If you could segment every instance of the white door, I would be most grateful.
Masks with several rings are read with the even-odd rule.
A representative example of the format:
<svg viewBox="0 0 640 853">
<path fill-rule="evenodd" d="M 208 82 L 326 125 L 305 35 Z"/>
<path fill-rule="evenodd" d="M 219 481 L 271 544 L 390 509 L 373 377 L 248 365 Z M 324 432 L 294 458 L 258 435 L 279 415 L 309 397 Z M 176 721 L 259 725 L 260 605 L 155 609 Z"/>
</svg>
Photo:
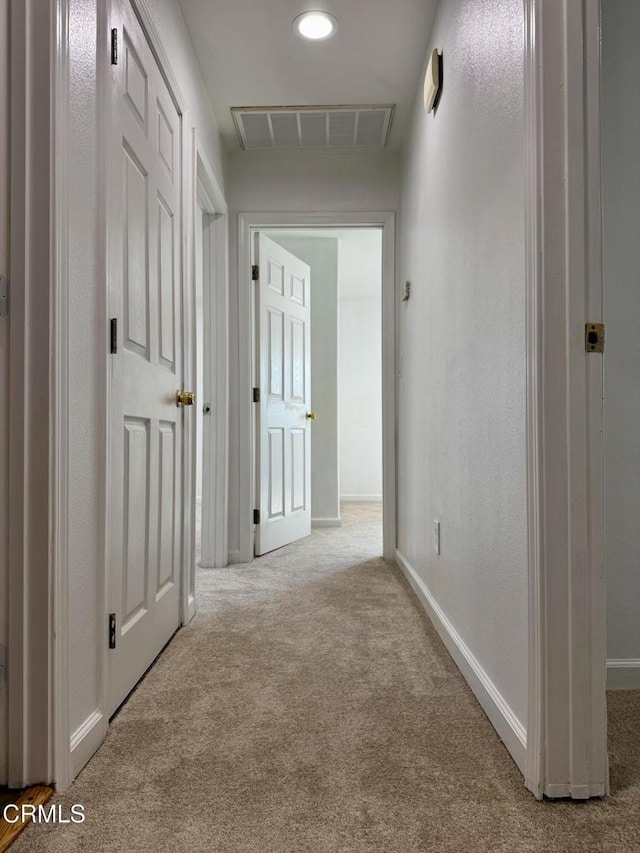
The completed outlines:
<svg viewBox="0 0 640 853">
<path fill-rule="evenodd" d="M 109 258 L 110 316 L 117 320 L 117 350 L 110 357 L 111 426 L 110 431 L 109 612 L 115 614 L 115 647 L 109 651 L 108 696 L 109 713 L 114 712 L 179 626 L 179 598 L 183 409 L 176 405 L 176 390 L 181 389 L 182 367 L 180 245 L 180 119 L 138 21 L 126 0 L 113 4 L 112 26 L 118 30 L 118 62 L 112 66 L 112 134 L 110 142 Z"/>
<path fill-rule="evenodd" d="M 310 267 L 264 235 L 255 234 L 254 256 L 259 272 L 256 300 L 256 326 L 260 401 L 257 405 L 257 489 L 260 517 L 256 527 L 255 552 L 260 555 L 309 535 L 311 531 L 311 439 L 310 286 Z"/>
</svg>

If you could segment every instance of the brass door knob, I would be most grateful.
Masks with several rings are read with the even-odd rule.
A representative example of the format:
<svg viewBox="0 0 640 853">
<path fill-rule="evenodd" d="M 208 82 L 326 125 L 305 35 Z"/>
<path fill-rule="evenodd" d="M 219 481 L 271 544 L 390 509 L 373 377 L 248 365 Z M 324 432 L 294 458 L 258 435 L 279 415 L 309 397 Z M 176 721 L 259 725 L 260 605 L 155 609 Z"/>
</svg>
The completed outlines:
<svg viewBox="0 0 640 853">
<path fill-rule="evenodd" d="M 307 412 L 306 414 L 306 418 L 310 420 L 316 420 L 317 418 L 317 413 L 313 412 Z"/>
<path fill-rule="evenodd" d="M 176 393 L 176 404 L 178 407 L 183 406 L 190 406 L 194 405 L 195 401 L 195 394 L 191 392 L 179 391 L 179 389 Z"/>
</svg>

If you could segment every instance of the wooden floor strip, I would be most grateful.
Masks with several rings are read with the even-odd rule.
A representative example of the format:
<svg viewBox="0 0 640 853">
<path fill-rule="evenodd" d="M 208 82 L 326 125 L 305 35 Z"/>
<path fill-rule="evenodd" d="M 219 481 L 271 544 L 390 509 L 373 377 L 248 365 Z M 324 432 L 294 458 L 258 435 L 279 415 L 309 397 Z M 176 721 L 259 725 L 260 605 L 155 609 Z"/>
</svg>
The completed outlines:
<svg viewBox="0 0 640 853">
<path fill-rule="evenodd" d="M 46 804 L 50 799 L 54 792 L 52 788 L 47 786 L 33 786 L 23 791 L 15 800 L 15 804 L 20 810 L 23 805 L 31 804 L 37 806 Z M 4 819 L 0 819 L 0 853 L 4 853 L 23 830 L 30 821 L 29 817 L 25 822 L 19 821 L 15 823 L 8 823 Z M 16 814 L 14 810 L 11 811 L 12 816 Z"/>
</svg>

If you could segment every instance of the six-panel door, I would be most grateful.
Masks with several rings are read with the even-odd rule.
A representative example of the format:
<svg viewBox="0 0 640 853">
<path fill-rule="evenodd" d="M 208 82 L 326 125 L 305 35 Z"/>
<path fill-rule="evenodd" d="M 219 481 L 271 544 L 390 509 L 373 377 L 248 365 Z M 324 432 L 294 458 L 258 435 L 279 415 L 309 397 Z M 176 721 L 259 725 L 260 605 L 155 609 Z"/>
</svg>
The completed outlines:
<svg viewBox="0 0 640 853">
<path fill-rule="evenodd" d="M 120 704 L 179 625 L 179 551 L 180 547 L 182 411 L 176 405 L 176 391 L 182 384 L 181 346 L 180 209 L 181 183 L 180 156 L 180 118 L 138 22 L 126 1 L 114 7 L 118 23 L 119 49 L 118 64 L 112 67 L 112 134 L 110 142 L 109 259 L 110 283 L 110 314 L 118 320 L 118 351 L 111 358 L 109 607 L 116 615 L 116 648 L 109 653 L 108 713 Z"/>
<path fill-rule="evenodd" d="M 258 492 L 260 503 L 260 523 L 256 529 L 256 554 L 262 554 L 311 534 L 310 482 L 311 464 L 311 422 L 307 417 L 311 401 L 310 329 L 310 267 L 263 234 L 257 234 L 254 252 L 259 269 L 257 305 L 260 400 L 258 416 L 257 466 Z"/>
</svg>

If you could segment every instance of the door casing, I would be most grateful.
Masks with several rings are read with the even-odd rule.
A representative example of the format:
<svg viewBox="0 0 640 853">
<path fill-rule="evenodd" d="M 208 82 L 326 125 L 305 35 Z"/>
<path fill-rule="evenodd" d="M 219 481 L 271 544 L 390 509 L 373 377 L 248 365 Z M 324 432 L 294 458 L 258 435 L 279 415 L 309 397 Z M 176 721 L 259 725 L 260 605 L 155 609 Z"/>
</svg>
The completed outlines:
<svg viewBox="0 0 640 853">
<path fill-rule="evenodd" d="M 202 559 L 203 567 L 225 567 L 228 561 L 228 455 L 229 381 L 228 343 L 229 339 L 228 318 L 229 312 L 228 273 L 228 208 L 221 188 L 194 132 L 193 143 L 193 173 L 195 180 L 193 211 L 195 218 L 199 207 L 204 211 L 203 255 L 204 333 L 206 344 L 204 352 L 203 400 L 196 400 L 196 405 L 201 406 L 205 401 L 211 405 L 211 412 L 206 417 L 203 433 Z M 190 619 L 193 614 L 195 571 L 190 578 L 185 611 Z M 195 496 L 195 422 L 193 428 L 194 500 Z M 193 363 L 198 370 L 195 352 L 196 343 L 194 334 L 193 343 Z M 195 519 L 192 519 L 191 538 L 195 542 Z M 193 271 L 195 293 L 195 257 L 194 253 Z"/>
<path fill-rule="evenodd" d="M 68 18 L 68 0 L 45 4 L 32 0 L 12 0 L 10 7 L 10 211 L 8 433 L 9 452 L 8 511 L 8 572 L 7 727 L 7 775 L 9 787 L 23 787 L 34 782 L 50 782 L 54 774 L 53 708 L 57 676 L 64 680 L 62 652 L 54 645 L 53 628 L 63 612 L 58 600 L 56 568 L 62 566 L 66 549 L 64 501 L 67 474 L 63 433 L 66 427 L 65 364 L 68 353 L 65 335 L 66 311 L 64 209 L 65 163 L 58 129 L 66 117 L 65 89 L 67 57 L 65 38 L 56 39 L 57 32 L 65 32 Z"/>
<path fill-rule="evenodd" d="M 395 559 L 396 537 L 396 425 L 395 402 L 396 276 L 395 213 L 391 211 L 377 212 L 326 212 L 241 213 L 238 217 L 238 255 L 239 349 L 238 379 L 240 404 L 238 445 L 240 449 L 239 460 L 240 475 L 239 494 L 239 551 L 234 556 L 236 562 L 250 562 L 253 558 L 254 525 L 252 519 L 255 502 L 255 453 L 253 408 L 251 403 L 253 380 L 253 296 L 251 284 L 252 235 L 255 231 L 278 228 L 380 228 L 382 232 L 382 388 L 383 518 L 383 556 L 392 563 Z"/>
<path fill-rule="evenodd" d="M 525 237 L 527 410 L 526 415 L 528 538 L 529 698 L 525 784 L 535 796 L 583 799 L 608 794 L 605 626 L 606 603 L 603 556 L 602 355 L 584 352 L 585 323 L 602 321 L 602 251 L 600 185 L 600 0 L 546 2 L 542 0 L 524 0 L 525 44 L 524 80 L 525 98 L 526 233 Z"/>
</svg>

